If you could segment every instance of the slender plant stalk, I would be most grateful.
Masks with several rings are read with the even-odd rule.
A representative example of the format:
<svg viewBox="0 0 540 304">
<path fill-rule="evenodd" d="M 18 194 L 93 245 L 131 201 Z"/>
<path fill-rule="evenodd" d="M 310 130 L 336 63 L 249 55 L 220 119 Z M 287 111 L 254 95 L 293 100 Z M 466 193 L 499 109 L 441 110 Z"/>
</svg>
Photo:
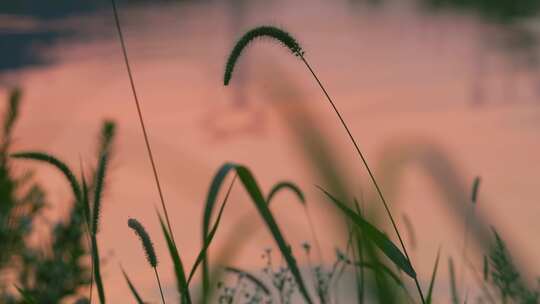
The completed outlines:
<svg viewBox="0 0 540 304">
<path fill-rule="evenodd" d="M 85 200 L 88 202 L 88 191 L 85 178 L 84 169 L 81 158 L 80 161 L 81 174 L 82 186 L 82 200 Z M 92 244 L 91 237 L 90 214 L 86 214 L 86 211 L 85 213 L 85 219 L 87 231 L 88 232 L 87 237 L 88 245 L 90 250 L 92 250 L 91 248 Z M 91 278 L 89 294 L 89 303 L 92 303 L 93 289 L 93 283 L 94 275 L 93 277 L 94 269 L 94 265 L 92 257 L 91 259 Z M 80 203 L 86 204 L 84 201 Z"/>
<path fill-rule="evenodd" d="M 94 275 L 93 277 L 94 269 L 94 263 L 92 257 L 91 260 L 91 271 L 90 275 L 91 275 L 90 279 L 91 279 L 90 283 L 89 296 L 89 303 L 92 303 L 93 287 L 93 281 Z M 86 221 L 86 226 L 88 234 L 86 236 L 89 248 L 91 250 L 92 246 L 91 233 L 89 222 L 88 220 L 84 220 Z"/>
<path fill-rule="evenodd" d="M 163 304 L 165 304 L 165 301 L 163 292 L 161 284 L 159 275 L 157 271 L 157 267 L 153 267 L 154 269 L 155 274 L 159 289 Z"/>
<path fill-rule="evenodd" d="M 135 103 L 140 124 L 142 131 L 148 155 L 151 165 L 156 185 L 168 228 L 170 232 L 172 241 L 175 247 L 176 247 L 171 224 L 166 206 L 162 189 L 152 151 L 147 131 L 145 126 L 141 108 L 135 85 L 127 52 L 127 50 L 120 22 L 117 6 L 115 0 L 111 0 L 115 23 L 119 38 L 122 50 L 124 60 L 129 78 L 132 93 Z"/>
<path fill-rule="evenodd" d="M 106 304 L 105 295 L 102 279 L 101 276 L 99 256 L 99 252 L 96 235 L 94 234 L 93 233 L 91 238 L 92 240 L 92 256 L 94 267 L 94 276 L 96 287 L 98 293 L 99 299 L 101 304 Z"/>
<path fill-rule="evenodd" d="M 316 81 L 329 102 L 340 121 L 347 133 L 356 150 L 370 177 L 370 178 L 376 189 L 377 193 L 383 204 L 386 212 L 396 233 L 403 251 L 409 262 L 412 266 L 412 262 L 407 252 L 406 247 L 397 227 L 397 225 L 385 199 L 379 186 L 368 164 L 366 159 L 360 149 L 357 143 L 344 120 L 341 114 L 338 110 L 335 104 L 316 74 L 302 53 L 298 53 L 298 55 L 310 72 Z M 425 303 L 424 296 L 418 280 L 415 276 L 414 279 L 418 292 L 423 303 Z"/>
</svg>

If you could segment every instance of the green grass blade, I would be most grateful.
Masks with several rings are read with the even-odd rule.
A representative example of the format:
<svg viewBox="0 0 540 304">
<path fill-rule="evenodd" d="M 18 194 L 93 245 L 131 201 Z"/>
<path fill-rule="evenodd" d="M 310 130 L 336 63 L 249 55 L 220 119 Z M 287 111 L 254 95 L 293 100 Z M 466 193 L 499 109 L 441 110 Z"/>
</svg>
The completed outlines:
<svg viewBox="0 0 540 304">
<path fill-rule="evenodd" d="M 269 206 L 272 200 L 273 200 L 274 196 L 283 190 L 289 190 L 294 194 L 295 194 L 303 206 L 304 204 L 305 206 L 305 197 L 303 193 L 298 186 L 297 186 L 291 182 L 286 181 L 275 184 L 274 186 L 273 186 L 268 195 L 266 200 Z"/>
<path fill-rule="evenodd" d="M 295 259 L 290 250 L 288 245 L 283 236 L 273 216 L 268 208 L 266 201 L 257 183 L 248 168 L 241 166 L 236 166 L 236 172 L 260 214 L 262 218 L 265 222 L 278 246 L 298 286 L 300 292 L 308 304 L 313 303 L 310 297 L 299 270 Z"/>
<path fill-rule="evenodd" d="M 432 302 L 432 296 L 434 287 L 440 258 L 440 248 L 439 248 L 433 270 L 427 295 L 426 298 L 426 302 L 427 304 L 431 304 Z"/>
<path fill-rule="evenodd" d="M 105 297 L 105 293 L 100 270 L 100 263 L 99 252 L 97 243 L 97 239 L 95 235 L 91 235 L 92 244 L 91 248 L 92 252 L 92 257 L 94 273 L 94 279 L 96 287 L 100 301 L 101 304 L 105 304 L 106 302 Z"/>
<path fill-rule="evenodd" d="M 88 242 L 89 250 L 91 251 L 92 242 L 91 239 L 91 227 L 90 222 L 91 214 L 89 200 L 89 191 L 84 172 L 82 165 L 81 166 L 81 174 L 82 192 L 81 197 L 87 230 Z M 91 272 L 90 279 L 89 300 L 90 304 L 92 301 L 93 289 L 94 279 L 93 275 L 94 271 L 94 267 L 93 263 L 92 252 L 90 252 L 91 258 Z"/>
<path fill-rule="evenodd" d="M 236 178 L 232 181 L 225 198 L 220 209 L 216 220 L 206 239 L 203 247 L 199 253 L 187 279 L 187 285 L 189 285 L 197 269 L 201 262 L 206 259 L 207 251 L 216 233 L 220 223 L 224 209 L 227 203 L 228 199 Z"/>
<path fill-rule="evenodd" d="M 145 303 L 142 299 L 136 288 L 131 281 L 128 276 L 124 269 L 121 266 L 121 270 L 126 281 L 130 290 L 134 297 L 137 303 L 138 304 L 145 304 Z"/>
<path fill-rule="evenodd" d="M 203 216 L 202 239 L 202 246 L 204 247 L 209 235 L 210 225 L 213 210 L 221 187 L 223 183 L 229 172 L 235 168 L 235 165 L 231 163 L 225 163 L 217 172 L 212 181 L 209 190 L 207 194 Z M 208 253 L 207 251 L 203 257 L 202 264 L 202 293 L 203 297 L 209 296 L 210 286 L 209 268 L 208 261 Z M 205 302 L 203 299 L 203 303 Z"/>
<path fill-rule="evenodd" d="M 277 225 L 267 206 L 267 202 L 261 192 L 253 177 L 247 168 L 230 163 L 227 163 L 220 168 L 216 174 L 211 184 L 207 197 L 203 219 L 203 242 L 207 241 L 209 234 L 210 219 L 217 199 L 219 191 L 228 173 L 235 170 L 239 177 L 242 172 L 242 182 L 263 218 L 270 229 L 291 270 L 292 273 L 299 286 L 300 291 L 309 303 L 312 303 L 308 294 L 295 261 L 291 254 Z M 203 297 L 208 295 L 210 287 L 210 282 L 208 264 L 208 253 L 206 253 L 202 261 L 203 267 Z M 298 197 L 304 197 L 300 190 L 291 183 L 281 185 L 277 190 L 287 188 L 291 189 L 295 188 L 294 192 L 302 194 Z M 274 195 L 278 192 L 274 191 Z"/>
<path fill-rule="evenodd" d="M 388 237 L 368 222 L 362 217 L 349 208 L 343 203 L 322 188 L 317 186 L 339 209 L 357 225 L 360 227 L 365 236 L 375 244 L 392 262 L 412 278 L 416 278 L 416 273 L 412 266 L 404 254 L 392 243 Z"/>
<path fill-rule="evenodd" d="M 47 163 L 57 168 L 65 177 L 68 181 L 77 202 L 81 202 L 81 189 L 79 184 L 74 174 L 66 164 L 55 157 L 51 155 L 41 152 L 29 151 L 31 152 L 20 152 L 12 154 L 11 157 L 16 158 L 23 159 L 27 159 L 39 161 Z"/>
<path fill-rule="evenodd" d="M 270 299 L 272 297 L 270 290 L 262 281 L 252 274 L 246 271 L 233 267 L 227 266 L 229 267 L 225 267 L 225 271 L 228 272 L 237 274 L 242 276 L 250 281 L 260 288 Z"/>
<path fill-rule="evenodd" d="M 191 298 L 190 294 L 182 261 L 179 254 L 177 249 L 167 228 L 161 216 L 158 214 L 159 219 L 161 227 L 167 243 L 168 249 L 172 259 L 174 265 L 174 269 L 177 282 L 177 288 L 180 294 L 181 303 L 191 304 Z"/>
<path fill-rule="evenodd" d="M 88 187 L 84 173 L 81 173 L 82 190 L 81 193 L 81 201 L 83 206 L 83 210 L 88 230 L 88 233 L 91 233 L 91 228 L 90 223 L 91 215 L 89 199 L 89 191 Z"/>
</svg>

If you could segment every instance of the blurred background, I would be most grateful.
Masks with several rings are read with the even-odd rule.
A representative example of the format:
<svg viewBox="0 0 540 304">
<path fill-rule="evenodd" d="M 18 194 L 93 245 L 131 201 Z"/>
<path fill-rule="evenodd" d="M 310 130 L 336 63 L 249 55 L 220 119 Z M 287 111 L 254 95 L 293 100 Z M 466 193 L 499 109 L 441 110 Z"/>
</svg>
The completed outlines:
<svg viewBox="0 0 540 304">
<path fill-rule="evenodd" d="M 395 215 L 403 225 L 403 216 L 413 224 L 417 243 L 411 257 L 426 285 L 439 246 L 445 256 L 461 254 L 466 207 L 473 178 L 481 176 L 482 184 L 476 213 L 483 223 L 496 227 L 508 244 L 517 262 L 526 266 L 529 280 L 540 275 L 539 216 L 540 156 L 540 2 L 534 0 L 272 0 L 154 1 L 119 1 L 119 12 L 137 87 L 171 215 L 175 236 L 185 263 L 191 266 L 200 247 L 201 218 L 206 193 L 215 170 L 226 160 L 250 165 L 264 188 L 280 180 L 293 180 L 304 190 L 323 250 L 323 260 L 332 261 L 335 246 L 343 247 L 346 240 L 336 236 L 341 228 L 329 214 L 332 209 L 313 185 L 324 183 L 296 126 L 302 122 L 327 143 L 336 167 L 356 197 L 371 197 L 374 191 L 343 130 L 307 71 L 297 59 L 275 43 L 261 43 L 251 46 L 241 59 L 229 88 L 222 85 L 224 63 L 237 37 L 257 24 L 279 25 L 292 33 L 302 43 L 307 57 L 334 98 L 390 199 Z M 14 132 L 12 150 L 43 150 L 59 156 L 77 169 L 79 162 L 93 164 L 95 137 L 104 118 L 118 123 L 118 138 L 106 192 L 99 240 L 104 261 L 103 275 L 110 303 L 127 303 L 131 298 L 117 263 L 122 263 L 150 302 L 160 299 L 138 242 L 125 223 L 132 216 L 144 222 L 162 256 L 162 273 L 166 294 L 175 298 L 175 283 L 154 208 L 159 202 L 135 110 L 109 1 L 55 1 L 21 0 L 0 2 L 0 94 L 6 100 L 12 87 L 23 89 L 20 119 Z M 71 196 L 65 180 L 53 170 L 30 163 L 16 163 L 16 170 L 33 168 L 51 203 L 35 233 L 46 238 L 48 220 L 65 218 Z M 286 194 L 273 210 L 294 248 L 305 241 L 313 242 L 302 209 Z M 228 233 L 248 233 L 238 219 L 255 213 L 242 189 L 235 188 L 213 251 L 225 245 Z M 264 267 L 260 254 L 274 243 L 260 221 L 253 216 L 258 231 L 229 264 L 252 270 Z M 442 296 L 447 293 L 446 274 L 437 288 Z M 379 225 L 390 228 L 383 217 Z"/>
</svg>

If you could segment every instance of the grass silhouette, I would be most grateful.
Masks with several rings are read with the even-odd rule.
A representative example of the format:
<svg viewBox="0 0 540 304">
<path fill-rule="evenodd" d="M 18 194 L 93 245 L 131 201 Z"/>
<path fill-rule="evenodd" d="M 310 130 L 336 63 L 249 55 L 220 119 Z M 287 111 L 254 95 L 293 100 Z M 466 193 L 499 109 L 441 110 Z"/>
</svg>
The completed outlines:
<svg viewBox="0 0 540 304">
<path fill-rule="evenodd" d="M 232 303 L 242 294 L 251 303 L 263 303 L 263 299 L 273 300 L 273 293 L 279 294 L 279 303 L 289 303 L 296 291 L 306 303 L 333 303 L 338 284 L 346 270 L 355 274 L 358 304 L 374 299 L 382 303 L 418 303 L 439 303 L 435 291 L 442 249 L 437 252 L 425 298 L 417 274 L 387 201 L 367 161 L 338 108 L 305 56 L 305 51 L 292 35 L 281 29 L 271 26 L 259 26 L 245 33 L 233 47 L 225 66 L 223 84 L 230 85 L 236 65 L 246 48 L 255 40 L 268 39 L 278 42 L 301 60 L 316 82 L 347 134 L 368 174 L 399 242 L 397 246 L 360 207 L 359 201 L 346 199 L 346 191 L 335 191 L 335 187 L 316 187 L 340 215 L 347 227 L 347 249 L 336 251 L 336 258 L 329 268 L 322 264 L 314 265 L 310 258 L 311 244 L 302 245 L 308 259 L 308 270 L 314 279 L 311 287 L 293 245 L 288 240 L 286 227 L 280 226 L 270 209 L 271 203 L 280 192 L 287 191 L 293 193 L 303 207 L 320 258 L 321 252 L 314 226 L 306 206 L 308 200 L 301 189 L 293 181 L 277 182 L 266 191 L 260 186 L 251 169 L 238 163 L 224 163 L 217 171 L 209 186 L 203 210 L 201 247 L 191 268 L 185 266 L 180 249 L 176 244 L 160 181 L 138 97 L 125 43 L 115 0 L 111 0 L 117 30 L 136 108 L 162 209 L 156 212 L 172 264 L 180 304 L 209 303 L 216 295 L 221 302 Z M 259 278 L 257 273 L 228 265 L 210 266 L 209 253 L 222 222 L 225 208 L 230 204 L 230 194 L 234 186 L 243 190 L 278 248 L 282 263 L 276 270 L 271 261 L 271 251 L 264 252 L 267 264 L 263 271 L 270 281 Z M 66 163 L 47 153 L 31 151 L 11 154 L 12 158 L 34 160 L 48 164 L 57 169 L 66 179 L 86 225 L 93 273 L 88 300 L 91 304 L 94 282 L 100 304 L 106 304 L 106 293 L 102 278 L 98 239 L 103 197 L 115 133 L 115 124 L 107 121 L 101 131 L 97 166 L 89 185 L 83 171 L 79 179 Z M 522 276 L 501 236 L 493 229 L 490 247 L 483 260 L 483 277 L 478 283 L 484 292 L 482 299 L 494 304 L 492 293 L 503 303 L 537 303 L 540 296 L 539 290 L 530 287 Z M 128 225 L 140 239 L 146 259 L 154 271 L 162 302 L 166 300 L 157 268 L 158 260 L 151 238 L 141 223 L 135 219 L 128 219 Z M 421 164 L 434 172 L 432 179 L 454 181 L 451 168 L 439 154 L 427 149 L 414 155 L 422 154 Z M 459 289 L 453 259 L 448 258 L 450 301 L 456 304 L 468 301 L 469 289 Z M 466 254 L 470 234 L 477 241 L 486 236 L 471 227 L 482 219 L 466 217 L 462 264 L 474 269 Z M 121 270 L 128 287 L 137 303 L 144 303 L 142 295 L 121 265 Z M 387 158 L 396 175 L 412 153 L 400 151 L 399 159 Z M 222 288 L 219 270 L 227 275 L 236 276 L 238 282 L 232 287 Z M 36 298 L 27 289 L 16 287 L 25 303 L 39 303 L 41 299 Z M 4 133 L 9 133 L 17 114 L 15 106 L 4 121 Z M 469 204 L 477 205 L 480 179 L 475 178 Z M 201 293 L 197 296 L 193 289 L 195 277 L 199 271 L 201 275 Z M 406 278 L 412 278 L 418 295 L 414 299 L 409 293 Z M 242 291 L 242 283 L 250 283 L 255 292 Z M 447 189 L 447 196 L 457 195 L 452 186 L 444 185 Z M 416 239 L 412 227 L 407 218 L 407 226 L 412 239 Z M 226 193 L 222 202 L 218 199 L 227 184 Z M 333 164 L 325 164 L 327 172 L 334 170 Z M 321 142 L 312 145 L 323 150 Z M 368 204 L 376 199 L 367 199 Z M 235 241 L 231 246 L 240 246 Z"/>
<path fill-rule="evenodd" d="M 290 34 L 283 30 L 276 27 L 268 26 L 260 26 L 249 31 L 241 37 L 235 45 L 230 55 L 225 68 L 224 79 L 224 84 L 228 85 L 235 65 L 238 60 L 241 53 L 251 42 L 258 38 L 270 38 L 278 41 L 283 45 L 290 49 L 293 54 L 300 58 L 316 81 L 346 132 L 356 151 L 368 173 L 371 180 L 376 189 L 380 199 L 391 222 L 399 241 L 404 254 L 411 269 L 413 268 L 411 260 L 409 256 L 405 245 L 393 216 L 379 185 L 376 180 L 373 173 L 350 130 L 340 112 L 324 86 L 304 55 L 304 51 L 295 39 Z M 422 303 L 425 303 L 423 293 L 416 275 L 414 272 L 407 272 L 414 280 Z"/>
</svg>

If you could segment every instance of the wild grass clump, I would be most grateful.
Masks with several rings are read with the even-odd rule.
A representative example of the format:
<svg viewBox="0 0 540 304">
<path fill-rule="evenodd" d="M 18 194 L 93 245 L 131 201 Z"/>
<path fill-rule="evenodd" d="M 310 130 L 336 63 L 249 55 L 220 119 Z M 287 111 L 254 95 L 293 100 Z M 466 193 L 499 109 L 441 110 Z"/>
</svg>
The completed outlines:
<svg viewBox="0 0 540 304">
<path fill-rule="evenodd" d="M 105 181 L 111 148 L 114 140 L 115 131 L 115 124 L 111 121 L 105 121 L 100 134 L 97 169 L 93 174 L 91 180 L 91 185 L 87 185 L 86 178 L 82 173 L 80 181 L 67 164 L 56 157 L 47 153 L 34 151 L 13 153 L 11 156 L 16 159 L 27 159 L 47 163 L 61 172 L 69 183 L 75 201 L 76 211 L 82 220 L 81 221 L 86 227 L 91 258 L 92 272 L 91 286 L 88 300 L 92 300 L 93 283 L 95 283 L 100 303 L 106 304 L 105 290 L 101 275 L 100 258 L 97 238 L 102 200 L 102 196 L 105 186 Z M 91 197 L 93 197 L 93 204 L 90 204 Z M 83 171 L 82 164 L 81 171 Z"/>
<path fill-rule="evenodd" d="M 361 160 L 368 173 L 371 180 L 383 205 L 389 219 L 399 240 L 403 254 L 399 253 L 406 259 L 407 268 L 406 273 L 412 277 L 416 285 L 420 300 L 425 304 L 425 301 L 423 293 L 413 268 L 412 263 L 396 223 L 380 187 L 375 178 L 373 173 L 350 130 L 332 98 L 331 98 L 326 89 L 313 69 L 304 56 L 304 51 L 295 38 L 284 30 L 271 26 L 261 26 L 247 32 L 238 40 L 229 56 L 225 69 L 224 78 L 224 84 L 228 85 L 235 65 L 244 48 L 248 46 L 255 38 L 262 37 L 270 37 L 280 42 L 289 48 L 294 55 L 300 58 L 315 80 L 341 123 Z"/>
<path fill-rule="evenodd" d="M 15 131 L 23 98 L 23 90 L 13 89 L 8 96 L 2 117 L 0 132 L 0 303 L 15 304 L 24 302 L 31 303 L 58 303 L 68 298 L 76 297 L 78 289 L 82 286 L 87 286 L 89 281 L 89 268 L 84 262 L 88 252 L 84 244 L 85 230 L 85 222 L 78 205 L 70 205 L 66 210 L 66 216 L 61 219 L 51 219 L 44 225 L 42 220 L 45 210 L 53 207 L 46 194 L 44 186 L 35 180 L 33 171 L 16 168 L 16 162 L 10 156 Z M 40 233 L 50 233 L 49 239 L 41 241 L 39 247 L 28 240 L 34 238 L 38 228 Z"/>
<path fill-rule="evenodd" d="M 146 255 L 146 258 L 150 266 L 154 268 L 157 267 L 158 260 L 155 252 L 153 244 L 148 234 L 145 229 L 139 221 L 132 218 L 128 220 L 128 226 L 133 229 L 136 234 L 139 238 L 142 244 L 144 251 Z"/>
</svg>

